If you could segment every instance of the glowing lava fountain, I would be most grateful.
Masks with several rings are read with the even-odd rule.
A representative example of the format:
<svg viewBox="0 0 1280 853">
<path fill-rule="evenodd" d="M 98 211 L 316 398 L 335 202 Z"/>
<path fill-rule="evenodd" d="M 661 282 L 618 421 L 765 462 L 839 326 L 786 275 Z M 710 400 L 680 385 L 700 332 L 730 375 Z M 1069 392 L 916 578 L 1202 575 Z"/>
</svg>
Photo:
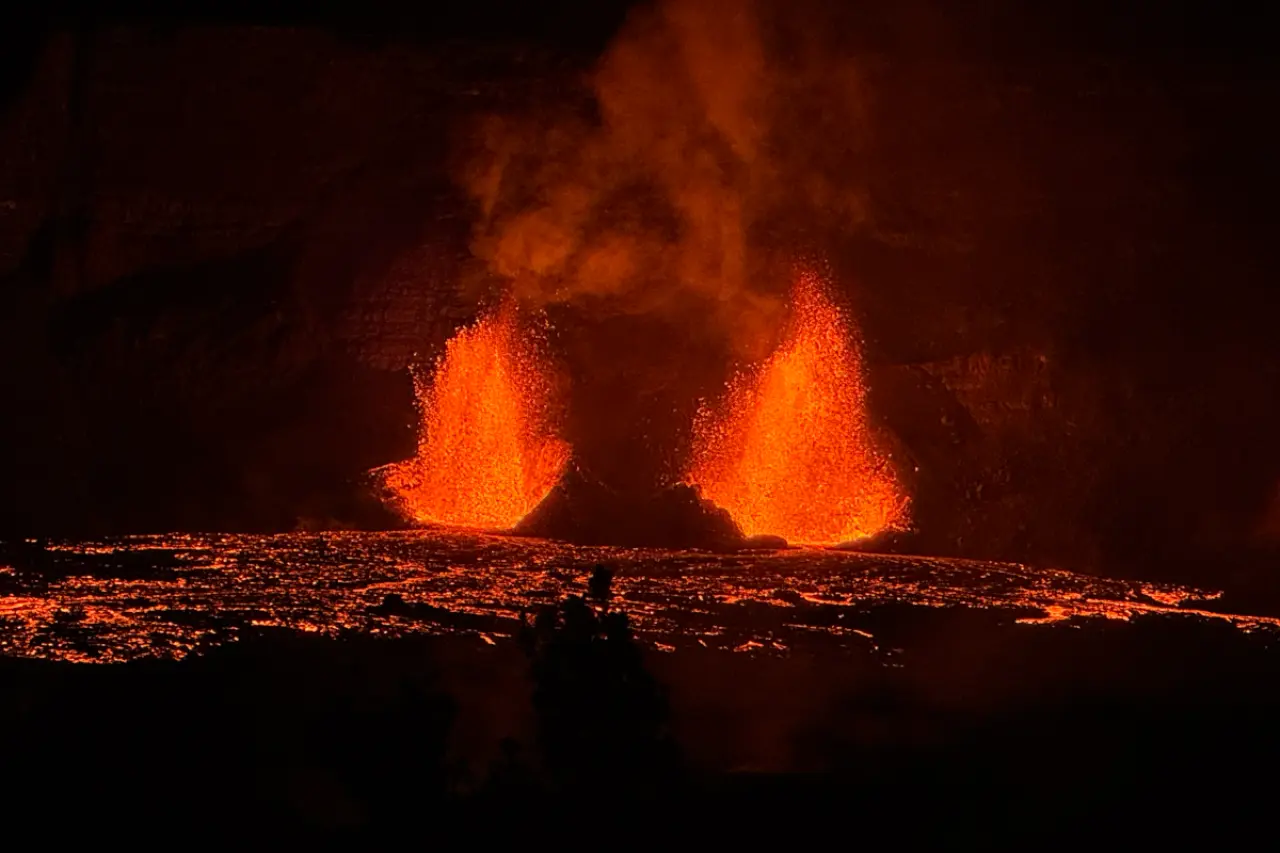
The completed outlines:
<svg viewBox="0 0 1280 853">
<path fill-rule="evenodd" d="M 506 307 L 463 329 L 450 339 L 429 380 L 416 377 L 421 424 L 416 458 L 377 471 L 402 512 L 414 521 L 487 529 L 509 529 L 538 504 L 555 485 L 569 457 L 569 446 L 555 436 L 547 421 L 548 381 L 537 346 L 520 337 L 514 311 Z"/>
<path fill-rule="evenodd" d="M 790 325 L 781 347 L 763 364 L 729 382 L 727 398 L 717 411 L 704 406 L 695 422 L 693 460 L 688 480 L 701 488 L 703 495 L 727 510 L 747 535 L 774 534 L 798 543 L 833 544 L 867 538 L 883 531 L 907 526 L 908 501 L 885 455 L 878 450 L 866 416 L 866 391 L 861 362 L 843 314 L 829 299 L 822 280 L 813 273 L 801 273 L 793 289 Z"/>
</svg>

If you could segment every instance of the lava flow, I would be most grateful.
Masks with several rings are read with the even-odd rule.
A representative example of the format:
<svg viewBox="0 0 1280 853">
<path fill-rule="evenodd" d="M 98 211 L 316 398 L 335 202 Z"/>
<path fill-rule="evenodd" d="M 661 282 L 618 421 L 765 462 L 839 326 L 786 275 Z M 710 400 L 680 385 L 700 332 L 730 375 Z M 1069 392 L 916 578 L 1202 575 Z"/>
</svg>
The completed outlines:
<svg viewBox="0 0 1280 853">
<path fill-rule="evenodd" d="M 429 382 L 419 377 L 417 390 L 422 422 L 416 458 L 381 469 L 382 480 L 403 512 L 415 521 L 487 529 L 510 529 L 549 493 L 569 458 L 569 447 L 552 433 L 546 420 L 547 376 L 534 345 L 521 341 L 513 310 L 505 309 L 485 316 L 449 340 Z"/>
<path fill-rule="evenodd" d="M 802 273 L 793 289 L 791 326 L 781 347 L 763 365 L 731 381 L 723 408 L 717 411 L 704 407 L 695 422 L 693 462 L 688 480 L 701 488 L 703 495 L 726 509 L 747 535 L 774 534 L 798 543 L 833 544 L 862 539 L 906 525 L 908 501 L 885 456 L 877 448 L 866 418 L 866 392 L 858 353 L 851 342 L 845 318 L 825 293 L 823 282 L 814 273 Z"/>
</svg>

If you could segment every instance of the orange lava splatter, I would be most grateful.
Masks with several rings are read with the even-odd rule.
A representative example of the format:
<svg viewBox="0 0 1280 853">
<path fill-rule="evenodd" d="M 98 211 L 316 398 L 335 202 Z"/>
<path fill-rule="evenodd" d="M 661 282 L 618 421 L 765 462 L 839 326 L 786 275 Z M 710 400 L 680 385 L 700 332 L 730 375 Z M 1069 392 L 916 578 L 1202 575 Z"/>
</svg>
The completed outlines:
<svg viewBox="0 0 1280 853">
<path fill-rule="evenodd" d="M 513 311 L 507 307 L 458 332 L 448 343 L 429 381 L 418 380 L 418 396 L 422 417 L 417 457 L 379 470 L 383 481 L 404 513 L 414 521 L 487 529 L 510 529 L 549 493 L 569 459 L 569 447 L 551 433 L 546 420 L 547 381 L 536 348 L 520 339 Z"/>
<path fill-rule="evenodd" d="M 877 448 L 865 415 L 866 392 L 860 359 L 841 311 L 828 298 L 822 280 L 812 272 L 799 275 L 793 291 L 791 325 L 782 345 L 762 366 L 731 381 L 724 405 L 717 411 L 703 407 L 694 426 L 695 445 L 689 481 L 700 486 L 704 496 L 727 509 L 746 535 L 775 534 L 797 543 L 832 544 L 857 540 L 906 525 L 908 501 L 886 458 Z"/>
</svg>

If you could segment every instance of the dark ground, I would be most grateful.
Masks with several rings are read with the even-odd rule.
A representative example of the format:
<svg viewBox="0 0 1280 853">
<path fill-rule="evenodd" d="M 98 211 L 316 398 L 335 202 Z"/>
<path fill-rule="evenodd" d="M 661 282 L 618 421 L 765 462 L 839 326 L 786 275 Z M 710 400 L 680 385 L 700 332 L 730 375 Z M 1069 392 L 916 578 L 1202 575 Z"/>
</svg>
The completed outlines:
<svg viewBox="0 0 1280 853">
<path fill-rule="evenodd" d="M 664 654 L 632 648 L 615 626 L 576 623 L 568 605 L 558 632 L 541 631 L 531 659 L 510 641 L 495 647 L 449 637 L 382 640 L 356 635 L 330 641 L 276 631 L 177 661 L 87 666 L 10 659 L 0 662 L 5 790 L 0 809 L 18 822 L 40 816 L 132 832 L 173 828 L 257 840 L 270 837 L 403 838 L 425 844 L 511 834 L 528 839 L 550 832 L 572 844 L 572 833 L 607 823 L 629 836 L 683 837 L 690 828 L 748 840 L 767 830 L 795 837 L 823 828 L 890 841 L 972 839 L 1024 843 L 1027 838 L 1112 838 L 1120 830 L 1147 844 L 1204 830 L 1219 838 L 1265 826 L 1275 788 L 1269 768 L 1279 755 L 1280 663 L 1272 637 L 1183 620 L 1036 629 L 999 623 L 979 611 L 884 608 L 877 636 L 902 651 L 892 660 L 854 654 L 775 656 L 721 652 Z"/>
</svg>

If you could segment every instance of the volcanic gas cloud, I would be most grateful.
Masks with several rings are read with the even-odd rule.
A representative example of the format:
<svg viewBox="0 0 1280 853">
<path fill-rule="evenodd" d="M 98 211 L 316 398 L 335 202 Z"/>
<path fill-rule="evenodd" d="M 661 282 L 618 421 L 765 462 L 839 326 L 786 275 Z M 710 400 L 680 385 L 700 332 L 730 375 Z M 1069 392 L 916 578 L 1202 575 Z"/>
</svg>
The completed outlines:
<svg viewBox="0 0 1280 853">
<path fill-rule="evenodd" d="M 765 363 L 732 381 L 722 409 L 703 408 L 695 427 L 695 450 L 689 481 L 700 486 L 705 496 L 726 509 L 747 535 L 774 534 L 799 543 L 832 544 L 865 538 L 906 524 L 907 501 L 884 454 L 879 451 L 867 421 L 861 364 L 847 322 L 826 294 L 824 283 L 815 273 L 800 274 L 793 290 L 791 323 L 783 344 Z"/>
<path fill-rule="evenodd" d="M 509 529 L 543 499 L 557 481 L 569 457 L 568 446 L 554 435 L 547 421 L 548 386 L 539 349 L 531 339 L 521 337 L 515 313 L 509 307 L 487 315 L 450 339 L 430 378 L 417 377 L 421 422 L 418 452 L 414 458 L 381 470 L 382 481 L 406 516 L 415 521 L 490 529 Z"/>
</svg>

